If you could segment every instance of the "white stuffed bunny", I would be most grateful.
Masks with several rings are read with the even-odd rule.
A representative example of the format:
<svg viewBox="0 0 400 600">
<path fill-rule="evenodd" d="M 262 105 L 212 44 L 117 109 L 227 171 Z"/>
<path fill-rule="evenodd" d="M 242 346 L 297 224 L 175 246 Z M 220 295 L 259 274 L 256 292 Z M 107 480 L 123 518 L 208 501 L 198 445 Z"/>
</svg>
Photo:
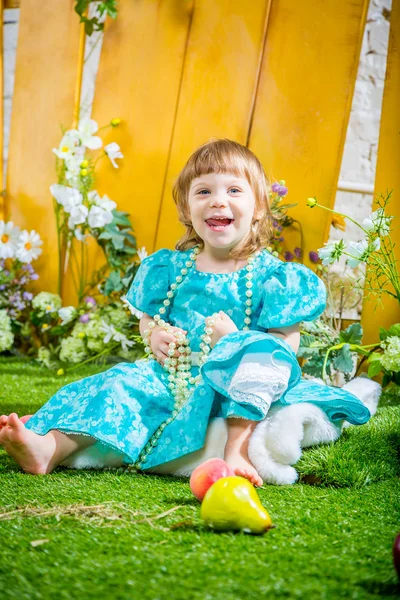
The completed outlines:
<svg viewBox="0 0 400 600">
<path fill-rule="evenodd" d="M 265 483 L 281 485 L 294 483 L 298 477 L 297 471 L 291 466 L 300 460 L 303 448 L 318 444 L 333 442 L 340 436 L 343 427 L 349 427 L 349 423 L 341 421 L 336 424 L 332 423 L 321 409 L 309 402 L 282 407 L 272 406 L 266 418 L 257 425 L 250 439 L 249 446 L 249 458 Z M 205 444 L 202 449 L 145 471 L 155 473 L 189 477 L 195 467 L 210 458 L 223 458 L 227 435 L 227 424 L 224 418 L 215 418 L 209 425 Z M 70 455 L 61 465 L 78 469 L 117 467 L 122 465 L 123 456 L 97 441 L 98 443 Z M 357 377 L 342 387 L 356 396 L 367 406 L 373 416 L 376 412 L 382 389 L 379 384 L 365 377 Z M 322 380 L 315 379 L 314 381 L 324 385 Z"/>
</svg>

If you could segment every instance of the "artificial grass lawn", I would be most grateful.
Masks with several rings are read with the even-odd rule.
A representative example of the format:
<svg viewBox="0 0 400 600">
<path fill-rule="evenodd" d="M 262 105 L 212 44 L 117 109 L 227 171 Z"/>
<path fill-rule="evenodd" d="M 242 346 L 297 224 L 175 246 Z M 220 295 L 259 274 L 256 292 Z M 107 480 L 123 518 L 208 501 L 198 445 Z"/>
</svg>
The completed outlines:
<svg viewBox="0 0 400 600">
<path fill-rule="evenodd" d="M 218 534 L 205 530 L 199 516 L 199 504 L 192 496 L 186 479 L 151 475 L 135 475 L 121 471 L 74 471 L 60 468 L 50 475 L 34 477 L 23 473 L 4 452 L 0 451 L 0 599 L 26 599 L 56 598 L 65 599 L 184 599 L 220 600 L 254 598 L 398 598 L 400 587 L 392 563 L 392 546 L 395 535 L 400 531 L 400 494 L 398 450 L 400 446 L 399 396 L 396 390 L 386 392 L 377 415 L 367 426 L 348 429 L 336 444 L 309 449 L 297 467 L 306 479 L 317 481 L 319 485 L 265 486 L 258 493 L 277 527 L 261 537 L 230 533 Z M 0 413 L 15 411 L 20 415 L 35 412 L 61 385 L 100 371 L 102 367 L 85 367 L 61 378 L 32 364 L 0 358 Z M 6 520 L 1 514 L 19 509 Z"/>
</svg>

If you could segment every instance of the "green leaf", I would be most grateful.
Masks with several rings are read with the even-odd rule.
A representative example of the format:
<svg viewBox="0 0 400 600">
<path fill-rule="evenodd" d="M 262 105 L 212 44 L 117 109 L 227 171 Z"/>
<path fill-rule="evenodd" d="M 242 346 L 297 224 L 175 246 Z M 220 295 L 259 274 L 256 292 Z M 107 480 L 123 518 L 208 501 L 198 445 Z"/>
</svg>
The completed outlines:
<svg viewBox="0 0 400 600">
<path fill-rule="evenodd" d="M 380 328 L 380 338 L 382 341 L 386 340 L 389 335 L 389 334 L 388 330 L 384 329 L 385 328 Z"/>
<path fill-rule="evenodd" d="M 333 364 L 335 369 L 344 373 L 349 373 L 353 371 L 354 365 L 352 356 L 350 350 L 349 345 L 345 344 L 338 352 L 333 362 Z"/>
<path fill-rule="evenodd" d="M 339 339 L 343 344 L 343 342 L 351 344 L 360 344 L 362 339 L 363 331 L 360 323 L 352 323 L 346 330 L 340 331 L 339 335 Z"/>
<path fill-rule="evenodd" d="M 370 363 L 368 370 L 368 376 L 371 377 L 371 378 L 376 376 L 381 370 L 382 369 L 381 364 L 379 360 L 376 360 Z"/>
<path fill-rule="evenodd" d="M 397 336 L 395 337 L 400 337 L 400 324 L 398 323 L 391 326 L 388 331 L 388 337 L 392 337 Z"/>
<path fill-rule="evenodd" d="M 119 272 L 115 271 L 112 271 L 106 281 L 104 287 L 104 295 L 110 295 L 112 292 L 117 291 L 115 292 L 119 291 L 124 288 L 123 287 L 121 279 Z"/>
<path fill-rule="evenodd" d="M 309 360 L 302 366 L 302 370 L 305 374 L 306 373 L 315 377 L 322 377 L 323 358 L 319 356 L 318 357 L 314 357 Z"/>
<path fill-rule="evenodd" d="M 370 363 L 380 360 L 381 354 L 377 352 L 374 352 L 368 357 L 367 362 Z"/>
</svg>

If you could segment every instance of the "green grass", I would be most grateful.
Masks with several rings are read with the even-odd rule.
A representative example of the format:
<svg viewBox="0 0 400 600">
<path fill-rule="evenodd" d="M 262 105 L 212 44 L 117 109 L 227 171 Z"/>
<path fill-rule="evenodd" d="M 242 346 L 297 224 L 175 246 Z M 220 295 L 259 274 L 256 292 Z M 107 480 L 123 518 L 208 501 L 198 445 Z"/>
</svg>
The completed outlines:
<svg viewBox="0 0 400 600">
<path fill-rule="evenodd" d="M 264 486 L 259 495 L 277 527 L 264 536 L 256 537 L 240 534 L 216 534 L 204 528 L 199 516 L 199 505 L 190 492 L 187 480 L 179 478 L 129 474 L 122 471 L 73 471 L 60 468 L 50 475 L 33 477 L 22 473 L 17 465 L 0 449 L 0 513 L 21 509 L 0 522 L 0 599 L 7 599 L 151 599 L 228 600 L 253 598 L 362 599 L 399 597 L 400 587 L 392 563 L 391 547 L 400 527 L 400 491 L 398 451 L 400 434 L 398 393 L 394 390 L 386 393 L 378 414 L 367 426 L 349 429 L 336 444 L 307 450 L 298 466 L 303 476 L 313 476 L 319 485 L 298 484 L 284 487 Z M 100 371 L 101 367 L 85 367 L 61 378 L 30 363 L 0 358 L 0 412 L 32 413 L 63 384 Z M 175 507 L 179 508 L 160 518 L 155 518 Z M 30 543 L 38 540 L 49 540 L 36 546 Z M 89 511 L 78 506 L 97 506 Z"/>
</svg>

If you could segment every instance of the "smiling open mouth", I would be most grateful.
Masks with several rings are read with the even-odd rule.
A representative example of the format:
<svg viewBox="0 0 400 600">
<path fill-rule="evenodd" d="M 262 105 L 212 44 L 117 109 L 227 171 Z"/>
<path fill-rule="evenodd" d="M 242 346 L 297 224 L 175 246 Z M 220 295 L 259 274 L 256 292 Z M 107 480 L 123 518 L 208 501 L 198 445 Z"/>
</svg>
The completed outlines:
<svg viewBox="0 0 400 600">
<path fill-rule="evenodd" d="M 212 218 L 214 219 L 209 219 L 205 221 L 211 230 L 215 231 L 222 231 L 228 227 L 232 222 L 233 224 L 234 219 L 224 218 Z"/>
</svg>

